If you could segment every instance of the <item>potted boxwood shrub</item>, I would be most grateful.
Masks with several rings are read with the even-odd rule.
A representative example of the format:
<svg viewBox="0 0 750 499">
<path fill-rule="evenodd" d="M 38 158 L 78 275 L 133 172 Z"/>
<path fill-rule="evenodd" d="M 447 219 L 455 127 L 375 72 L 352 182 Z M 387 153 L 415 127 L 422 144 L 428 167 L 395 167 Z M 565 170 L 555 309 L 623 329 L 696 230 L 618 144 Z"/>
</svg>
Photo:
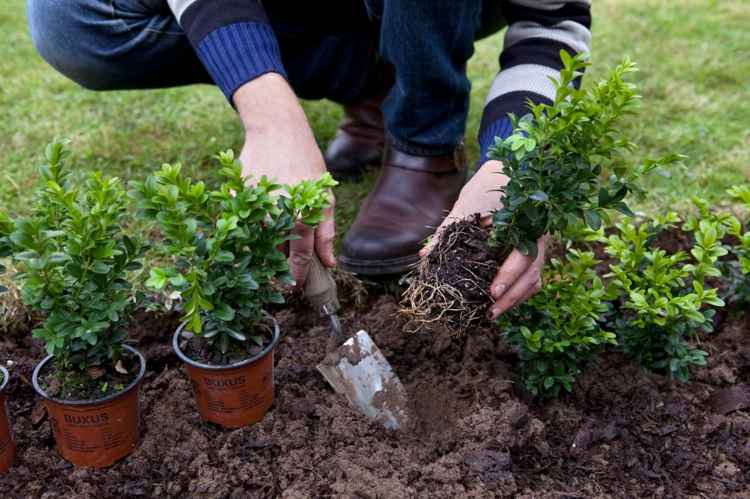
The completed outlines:
<svg viewBox="0 0 750 499">
<path fill-rule="evenodd" d="M 3 409 L 0 409 L 0 473 L 4 472 L 6 468 L 14 464 L 16 457 L 16 450 L 9 413 L 7 398 L 7 390 L 9 378 L 9 373 L 4 367 L 0 366 L 0 405 Z M 0 244 L 0 258 L 4 258 L 10 256 L 10 249 Z M 6 270 L 5 266 L 0 263 L 0 275 L 5 274 Z M 0 213 L 0 224 L 5 223 L 7 217 Z M 0 293 L 7 290 L 4 286 L 0 285 Z"/>
<path fill-rule="evenodd" d="M 588 90 L 574 88 L 574 81 L 582 75 L 581 69 L 589 65 L 586 54 L 571 55 L 560 51 L 564 68 L 559 81 L 555 81 L 556 95 L 553 105 L 527 103 L 530 113 L 520 118 L 510 114 L 515 132 L 505 140 L 497 138 L 486 157 L 503 161 L 503 174 L 509 178 L 508 184 L 499 188 L 503 195 L 503 206 L 493 214 L 492 228 L 482 227 L 479 223 L 462 220 L 449 225 L 441 235 L 438 243 L 409 276 L 410 285 L 403 298 L 404 313 L 418 325 L 435 322 L 450 329 L 458 336 L 466 334 L 483 321 L 485 311 L 493 302 L 488 292 L 490 283 L 504 261 L 514 248 L 526 255 L 537 256 L 537 241 L 546 233 L 554 234 L 565 229 L 567 225 L 583 223 L 596 230 L 603 221 L 610 223 L 608 210 L 612 209 L 633 217 L 625 198 L 632 192 L 639 201 L 644 199 L 647 191 L 637 183 L 638 178 L 652 172 L 669 178 L 665 165 L 674 164 L 682 166 L 680 154 L 666 154 L 657 159 L 647 159 L 637 168 L 621 164 L 614 166 L 608 180 L 602 180 L 603 163 L 637 147 L 626 138 L 618 137 L 618 125 L 623 115 L 635 113 L 636 87 L 624 80 L 628 74 L 638 70 L 628 57 Z"/>
<path fill-rule="evenodd" d="M 20 282 L 23 301 L 44 316 L 43 326 L 33 331 L 33 337 L 45 339 L 48 356 L 34 369 L 33 380 L 34 388 L 44 399 L 59 451 L 62 456 L 77 466 L 105 467 L 131 452 L 139 440 L 139 388 L 145 369 L 145 360 L 136 350 L 126 345 L 127 327 L 135 310 L 142 305 L 145 295 L 140 292 L 133 293 L 131 284 L 125 278 L 127 272 L 141 268 L 139 261 L 152 245 L 135 236 L 121 235 L 120 223 L 124 218 L 129 199 L 118 178 L 103 178 L 100 173 L 91 173 L 85 193 L 74 187 L 69 178 L 73 173 L 63 167 L 70 152 L 62 149 L 70 141 L 58 137 L 45 149 L 49 165 L 40 167 L 39 173 L 44 185 L 38 189 L 31 215 L 13 221 L 3 213 L 0 225 L 0 251 L 10 255 L 17 270 L 11 277 Z"/>
<path fill-rule="evenodd" d="M 9 378 L 9 373 L 4 367 L 0 366 L 0 474 L 7 468 L 14 464 L 16 457 L 16 448 L 9 413 L 7 398 L 7 390 Z"/>
<path fill-rule="evenodd" d="M 321 212 L 332 204 L 327 189 L 336 184 L 327 172 L 319 181 L 305 181 L 295 186 L 284 186 L 287 197 L 273 194 L 282 187 L 264 176 L 254 185 L 247 185 L 252 177 L 243 177 L 241 163 L 230 150 L 217 155 L 222 167 L 219 172 L 226 180 L 217 191 L 209 192 L 201 181 L 195 184 L 180 175 L 180 165 L 165 165 L 145 182 L 129 182 L 135 188 L 130 194 L 137 202 L 141 218 L 156 221 L 162 228 L 164 250 L 174 257 L 174 267 L 151 269 L 147 284 L 159 290 L 169 286 L 180 292 L 182 300 L 177 306 L 184 314 L 184 322 L 174 335 L 173 343 L 177 353 L 185 363 L 199 412 L 204 419 L 228 427 L 239 427 L 257 422 L 274 402 L 273 371 L 273 351 L 279 337 L 278 325 L 262 308 L 269 303 L 284 303 L 281 295 L 272 291 L 272 278 L 287 284 L 294 283 L 286 257 L 278 248 L 282 243 L 298 237 L 290 233 L 297 221 L 312 227 L 325 219 Z"/>
</svg>

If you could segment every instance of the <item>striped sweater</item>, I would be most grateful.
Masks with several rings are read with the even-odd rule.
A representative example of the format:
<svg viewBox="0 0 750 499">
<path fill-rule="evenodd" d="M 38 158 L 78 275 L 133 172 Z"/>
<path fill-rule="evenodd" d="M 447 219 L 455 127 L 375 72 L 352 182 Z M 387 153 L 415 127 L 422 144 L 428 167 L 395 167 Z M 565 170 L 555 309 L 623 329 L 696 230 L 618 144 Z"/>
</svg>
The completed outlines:
<svg viewBox="0 0 750 499">
<path fill-rule="evenodd" d="M 488 147 L 494 143 L 494 137 L 507 138 L 512 132 L 512 125 L 507 115 L 511 112 L 520 115 L 527 114 L 526 99 L 530 98 L 533 102 L 551 104 L 555 94 L 554 86 L 548 77 L 558 78 L 562 64 L 559 57 L 559 50 L 565 50 L 571 54 L 589 52 L 590 34 L 590 0 L 579 0 L 572 2 L 561 0 L 504 0 L 501 8 L 508 24 L 503 51 L 500 56 L 500 70 L 493 82 L 486 100 L 479 132 L 479 142 L 481 149 L 480 164 L 484 162 Z M 279 47 L 264 10 L 259 0 L 168 0 L 170 7 L 207 70 L 229 100 L 239 86 L 266 72 L 276 72 L 286 76 L 280 54 Z"/>
<path fill-rule="evenodd" d="M 506 0 L 503 5 L 503 13 L 509 26 L 505 36 L 504 48 L 500 56 L 500 70 L 493 82 L 486 100 L 479 132 L 479 142 L 481 150 L 480 165 L 485 161 L 488 148 L 494 144 L 494 137 L 506 138 L 512 134 L 512 123 L 506 114 L 511 113 L 521 116 L 529 113 L 526 103 L 527 97 L 537 104 L 552 104 L 555 96 L 555 86 L 549 78 L 560 79 L 560 71 L 563 67 L 559 54 L 560 50 L 565 50 L 572 55 L 581 52 L 589 53 L 591 16 L 590 11 L 590 0 L 571 2 L 556 0 Z M 573 82 L 577 89 L 580 85 L 580 78 Z"/>
</svg>

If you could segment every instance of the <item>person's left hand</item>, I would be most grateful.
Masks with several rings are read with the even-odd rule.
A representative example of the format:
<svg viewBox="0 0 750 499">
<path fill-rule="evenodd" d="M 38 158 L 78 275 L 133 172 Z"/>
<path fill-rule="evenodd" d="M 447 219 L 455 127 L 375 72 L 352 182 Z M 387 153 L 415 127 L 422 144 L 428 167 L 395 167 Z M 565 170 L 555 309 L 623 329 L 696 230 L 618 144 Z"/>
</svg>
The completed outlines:
<svg viewBox="0 0 750 499">
<path fill-rule="evenodd" d="M 544 265 L 546 248 L 550 235 L 546 234 L 538 240 L 538 254 L 537 258 L 521 254 L 518 250 L 514 249 L 503 264 L 490 285 L 490 295 L 494 301 L 485 314 L 488 320 L 494 320 L 502 313 L 520 304 L 541 290 L 541 273 Z M 449 225 L 459 219 L 472 219 L 478 214 L 482 225 L 486 227 L 491 226 L 493 212 L 501 208 L 503 193 L 497 190 L 490 190 L 487 186 L 505 186 L 509 179 L 502 172 L 502 162 L 494 160 L 486 161 L 463 189 L 450 214 L 445 218 L 428 245 L 420 251 L 420 256 L 425 257 L 437 243 L 441 233 Z"/>
</svg>

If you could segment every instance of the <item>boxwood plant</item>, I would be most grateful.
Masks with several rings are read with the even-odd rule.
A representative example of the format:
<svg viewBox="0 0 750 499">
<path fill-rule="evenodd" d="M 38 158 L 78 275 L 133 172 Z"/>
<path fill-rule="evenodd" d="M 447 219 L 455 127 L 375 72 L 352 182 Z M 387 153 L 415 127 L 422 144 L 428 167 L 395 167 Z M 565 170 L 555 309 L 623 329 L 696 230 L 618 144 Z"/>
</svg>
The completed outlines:
<svg viewBox="0 0 750 499">
<path fill-rule="evenodd" d="M 31 215 L 12 220 L 6 213 L 0 213 L 0 256 L 12 255 L 12 264 L 17 270 L 11 278 L 21 282 L 21 295 L 25 303 L 44 316 L 42 327 L 33 330 L 33 337 L 46 339 L 46 352 L 57 357 L 57 366 L 68 370 L 116 363 L 127 336 L 127 325 L 133 321 L 132 314 L 144 301 L 145 294 L 133 290 L 126 273 L 142 268 L 140 261 L 152 245 L 138 236 L 124 235 L 120 226 L 130 201 L 118 178 L 103 177 L 100 172 L 90 174 L 85 191 L 74 187 L 70 179 L 72 171 L 64 167 L 71 152 L 63 149 L 70 141 L 58 136 L 45 148 L 48 164 L 38 169 L 43 186 L 37 190 Z"/>
<path fill-rule="evenodd" d="M 697 210 L 697 215 L 689 215 L 682 229 L 694 231 L 702 222 L 717 226 L 720 240 L 725 234 L 736 237 L 736 242 L 733 246 L 725 245 L 724 248 L 730 250 L 733 258 L 719 262 L 719 267 L 727 287 L 725 295 L 729 302 L 734 303 L 736 312 L 745 313 L 750 305 L 750 231 L 746 231 L 741 221 L 730 213 L 722 213 L 710 210 L 709 203 L 704 199 L 694 197 L 690 200 Z M 745 186 L 734 186 L 726 191 L 729 197 L 730 202 L 743 206 L 745 210 L 750 210 L 750 190 Z"/>
<path fill-rule="evenodd" d="M 700 211 L 703 219 L 721 217 L 721 221 L 727 225 L 727 234 L 737 237 L 737 243 L 731 249 L 734 259 L 721 265 L 721 269 L 729 288 L 729 301 L 734 302 L 741 313 L 745 313 L 750 306 L 750 231 L 745 230 L 742 223 L 734 216 L 727 214 L 721 215 L 708 213 L 707 204 L 704 200 L 695 202 L 707 207 Z M 745 186 L 734 186 L 726 192 L 730 197 L 731 202 L 742 205 L 746 210 L 750 211 L 750 190 Z"/>
<path fill-rule="evenodd" d="M 634 114 L 638 98 L 635 85 L 626 82 L 625 77 L 638 70 L 626 55 L 619 65 L 587 90 L 576 88 L 577 80 L 582 77 L 582 69 L 589 65 L 586 54 L 571 55 L 561 50 L 560 55 L 563 65 L 559 80 L 553 80 L 557 93 L 552 105 L 527 103 L 530 113 L 522 117 L 509 114 L 515 132 L 506 139 L 497 138 L 486 157 L 504 162 L 502 172 L 509 178 L 508 184 L 498 188 L 503 194 L 501 208 L 494 213 L 491 232 L 486 244 L 473 233 L 464 236 L 470 251 L 475 251 L 477 244 L 485 246 L 485 257 L 457 255 L 458 237 L 442 237 L 431 253 L 410 276 L 411 284 L 404 296 L 405 313 L 417 324 L 438 322 L 460 335 L 469 332 L 484 316 L 485 309 L 493 303 L 488 291 L 491 278 L 514 247 L 524 254 L 537 256 L 537 240 L 546 233 L 555 234 L 570 225 L 582 223 L 595 230 L 600 228 L 603 221 L 610 223 L 608 211 L 612 209 L 633 217 L 626 198 L 631 193 L 642 201 L 648 192 L 637 183 L 641 176 L 652 172 L 669 178 L 666 166 L 673 164 L 684 167 L 679 154 L 666 154 L 656 159 L 645 159 L 639 167 L 619 162 L 607 179 L 602 179 L 603 163 L 637 147 L 627 139 L 619 136 L 619 122 L 624 115 Z M 484 272 L 481 279 L 463 262 L 477 262 L 493 271 Z M 440 272 L 444 261 L 450 261 L 459 268 L 452 272 Z M 456 233 L 449 226 L 443 235 Z"/>
<path fill-rule="evenodd" d="M 647 371 L 662 370 L 671 377 L 686 382 L 689 378 L 688 365 L 705 366 L 707 353 L 687 340 L 697 340 L 697 328 L 711 332 L 714 310 L 703 305 L 724 306 L 724 302 L 717 296 L 717 290 L 708 288 L 705 278 L 721 276 L 716 266 L 719 258 L 727 253 L 719 241 L 727 230 L 717 221 L 688 221 L 683 228 L 693 233 L 695 242 L 689 254 L 682 251 L 672 254 L 652 246 L 655 237 L 664 229 L 674 228 L 679 219 L 676 213 L 670 213 L 665 217 L 658 217 L 655 221 L 644 223 L 637 228 L 627 216 L 616 224 L 618 232 L 605 237 L 602 231 L 592 232 L 587 238 L 605 243 L 605 252 L 618 260 L 609 268 L 613 271 L 606 275 L 623 294 L 623 301 L 614 316 L 613 327 L 621 350 L 627 357 Z"/>
<path fill-rule="evenodd" d="M 290 233 L 297 223 L 314 226 L 325 219 L 322 211 L 332 204 L 327 190 L 336 183 L 327 172 L 318 181 L 308 180 L 294 186 L 284 185 L 286 196 L 275 194 L 282 187 L 264 176 L 251 185 L 252 176 L 242 177 L 242 163 L 229 150 L 217 156 L 221 166 L 219 173 L 227 180 L 215 191 L 207 191 L 202 181 L 195 184 L 180 174 L 181 165 L 165 165 L 144 183 L 132 181 L 131 196 L 136 200 L 140 218 L 156 221 L 162 228 L 164 250 L 174 257 L 174 266 L 151 269 L 147 284 L 161 291 L 168 285 L 180 292 L 182 300 L 178 306 L 187 322 L 185 329 L 207 340 L 215 358 L 227 353 L 231 342 L 242 344 L 249 340 L 262 345 L 262 335 L 254 328 L 262 316 L 263 306 L 269 303 L 283 303 L 282 295 L 272 292 L 271 278 L 287 284 L 295 284 L 286 257 L 278 248 L 281 244 L 298 237 Z"/>
<path fill-rule="evenodd" d="M 633 192 L 637 200 L 642 201 L 647 191 L 635 182 L 648 172 L 670 177 L 665 165 L 676 164 L 684 168 L 679 154 L 666 154 L 657 159 L 645 159 L 641 166 L 633 169 L 625 165 L 616 166 L 606 182 L 599 179 L 603 170 L 601 162 L 635 149 L 636 145 L 624 138 L 617 138 L 619 121 L 622 116 L 633 113 L 638 98 L 635 85 L 623 81 L 626 75 L 638 70 L 626 55 L 620 65 L 588 90 L 577 90 L 572 83 L 583 74 L 579 70 L 589 65 L 586 54 L 578 54 L 572 58 L 563 50 L 560 54 L 564 65 L 559 82 L 553 80 L 557 91 L 553 105 L 528 103 L 531 113 L 521 117 L 510 115 L 516 132 L 503 141 L 498 137 L 487 158 L 503 161 L 503 173 L 509 177 L 509 183 L 499 189 L 505 194 L 502 208 L 494 214 L 492 243 L 502 248 L 507 254 L 513 246 L 522 253 L 536 256 L 538 239 L 547 232 L 553 234 L 581 221 L 594 230 L 599 230 L 602 221 L 611 222 L 606 210 L 613 209 L 633 217 L 625 197 Z"/>
<path fill-rule="evenodd" d="M 525 385 L 532 393 L 543 397 L 558 396 L 562 387 L 569 392 L 576 377 L 590 363 L 595 362 L 606 343 L 617 344 L 614 333 L 606 331 L 603 327 L 611 313 L 611 305 L 608 301 L 618 294 L 612 283 L 605 287 L 592 266 L 602 261 L 594 259 L 594 253 L 571 249 L 567 255 L 567 264 L 553 258 L 544 271 L 542 291 L 526 302 L 511 310 L 500 318 L 504 336 L 518 353 L 521 363 L 522 376 Z"/>
</svg>

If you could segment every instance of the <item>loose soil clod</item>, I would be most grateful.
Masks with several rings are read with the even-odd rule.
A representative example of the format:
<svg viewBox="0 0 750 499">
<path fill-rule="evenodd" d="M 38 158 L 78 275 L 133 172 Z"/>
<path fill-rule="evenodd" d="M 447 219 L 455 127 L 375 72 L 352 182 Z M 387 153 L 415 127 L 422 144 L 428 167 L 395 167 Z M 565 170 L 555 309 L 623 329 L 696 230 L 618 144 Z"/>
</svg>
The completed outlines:
<svg viewBox="0 0 750 499">
<path fill-rule="evenodd" d="M 489 286 L 506 256 L 488 245 L 489 230 L 481 226 L 478 215 L 475 221 L 460 220 L 449 225 L 440 236 L 440 240 L 427 257 L 422 259 L 408 277 L 410 284 L 402 299 L 403 312 L 418 329 L 427 324 L 435 323 L 447 328 L 457 336 L 464 336 L 483 323 L 487 309 L 493 302 L 489 294 Z"/>
</svg>

